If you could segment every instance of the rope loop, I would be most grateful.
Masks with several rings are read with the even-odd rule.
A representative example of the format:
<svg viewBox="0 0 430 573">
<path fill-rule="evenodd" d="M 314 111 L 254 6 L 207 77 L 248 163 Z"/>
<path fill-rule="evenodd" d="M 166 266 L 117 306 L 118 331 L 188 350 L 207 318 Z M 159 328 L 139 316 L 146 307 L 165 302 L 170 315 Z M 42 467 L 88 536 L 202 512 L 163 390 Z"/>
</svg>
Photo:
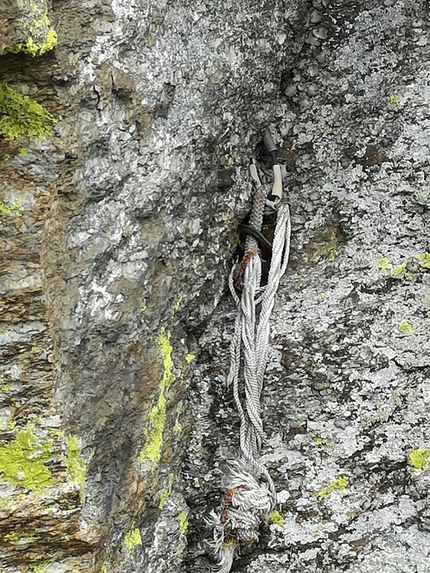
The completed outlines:
<svg viewBox="0 0 430 573">
<path fill-rule="evenodd" d="M 269 201 L 269 187 L 261 184 L 255 165 L 251 169 L 251 175 L 257 185 L 248 225 L 238 228 L 246 234 L 243 259 L 231 269 L 228 282 L 237 310 L 233 336 L 230 347 L 230 367 L 227 379 L 227 387 L 231 388 L 240 419 L 240 442 L 241 458 L 229 462 L 222 483 L 225 493 L 220 508 L 212 510 L 207 520 L 213 528 L 213 543 L 218 561 L 217 573 L 226 573 L 230 571 L 235 556 L 243 545 L 250 545 L 258 541 L 260 524 L 268 522 L 276 502 L 276 489 L 268 471 L 259 458 L 264 436 L 263 423 L 261 415 L 261 396 L 269 351 L 270 319 L 280 281 L 287 268 L 289 255 L 291 227 L 289 206 L 282 200 L 282 184 L 279 165 L 274 165 L 274 188 L 276 192 L 276 201 Z M 262 235 L 266 211 L 273 211 L 275 205 L 277 209 L 275 226 L 270 256 L 263 252 L 262 246 L 267 247 L 268 239 Z"/>
</svg>

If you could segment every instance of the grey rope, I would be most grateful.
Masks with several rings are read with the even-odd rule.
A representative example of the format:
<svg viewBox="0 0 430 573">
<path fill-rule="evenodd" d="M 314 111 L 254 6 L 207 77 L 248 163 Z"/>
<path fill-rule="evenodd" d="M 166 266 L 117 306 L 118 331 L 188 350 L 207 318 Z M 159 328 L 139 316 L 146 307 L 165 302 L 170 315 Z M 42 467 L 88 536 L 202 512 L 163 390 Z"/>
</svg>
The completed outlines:
<svg viewBox="0 0 430 573">
<path fill-rule="evenodd" d="M 230 367 L 226 383 L 231 388 L 240 419 L 240 447 L 243 459 L 230 463 L 222 484 L 226 489 L 226 496 L 218 512 L 212 511 L 208 520 L 214 528 L 214 543 L 219 561 L 217 569 L 218 573 L 229 573 L 235 553 L 240 546 L 257 542 L 259 537 L 258 529 L 261 522 L 267 522 L 276 502 L 276 491 L 272 478 L 259 457 L 264 435 L 261 413 L 261 396 L 269 351 L 270 319 L 280 281 L 287 268 L 289 254 L 291 228 L 289 206 L 285 203 L 280 203 L 278 210 L 272 248 L 272 257 L 266 286 L 261 288 L 262 263 L 258 249 L 258 240 L 248 234 L 245 243 L 245 256 L 249 257 L 243 275 L 243 291 L 239 298 L 235 286 L 236 266 L 232 270 L 229 277 L 229 288 L 238 308 L 230 350 Z M 258 186 L 250 218 L 250 225 L 259 232 L 262 228 L 267 191 L 260 183 L 254 167 L 252 175 Z M 279 165 L 274 167 L 278 195 L 282 193 L 282 183 L 279 177 Z M 266 483 L 258 483 L 262 476 Z"/>
</svg>

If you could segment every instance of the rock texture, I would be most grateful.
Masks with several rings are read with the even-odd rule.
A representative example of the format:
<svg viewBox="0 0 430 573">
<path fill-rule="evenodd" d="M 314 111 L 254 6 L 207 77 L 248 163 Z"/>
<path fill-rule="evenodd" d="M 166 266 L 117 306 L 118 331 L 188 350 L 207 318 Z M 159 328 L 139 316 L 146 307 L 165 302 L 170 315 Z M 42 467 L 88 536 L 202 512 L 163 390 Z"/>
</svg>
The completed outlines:
<svg viewBox="0 0 430 573">
<path fill-rule="evenodd" d="M 56 45 L 57 37 L 55 32 L 51 26 L 48 16 L 48 0 L 2 0 L 0 3 L 0 53 L 5 54 L 9 52 L 16 53 L 25 53 L 33 56 L 42 54 L 50 50 Z"/>
<path fill-rule="evenodd" d="M 257 7 L 252 2 L 187 5 L 179 2 L 136 4 L 128 2 L 64 2 L 55 4 L 49 15 L 59 39 L 57 48 L 34 59 L 26 53 L 8 53 L 2 57 L 3 82 L 20 94 L 30 96 L 59 120 L 53 137 L 42 142 L 38 139 L 2 140 L 6 181 L 3 212 L 11 260 L 3 287 L 6 330 L 2 338 L 4 353 L 4 452 L 28 461 L 35 450 L 39 469 L 52 471 L 30 495 L 25 471 L 3 472 L 6 489 L 3 543 L 9 569 L 26 571 L 38 566 L 49 571 L 162 571 L 180 566 L 187 545 L 188 513 L 181 486 L 181 457 L 191 419 L 184 412 L 190 365 L 197 351 L 196 331 L 221 298 L 235 243 L 235 227 L 249 207 L 251 191 L 246 167 L 260 137 L 262 124 L 282 115 L 279 94 L 280 76 L 294 61 L 304 9 L 298 3 L 266 2 Z M 45 379 L 30 365 L 29 358 L 41 360 L 49 382 L 44 403 L 39 406 Z M 73 493 L 72 520 L 61 513 L 64 494 Z M 34 379 L 35 389 L 21 392 L 26 376 Z M 23 516 L 16 526 L 10 516 L 11 511 Z M 18 246 L 22 246 L 22 261 L 17 265 Z M 23 403 L 21 418 L 13 409 Z M 44 511 L 45 498 L 52 506 Z M 39 215 L 41 200 L 46 209 Z M 65 533 L 57 525 L 64 521 Z"/>
<path fill-rule="evenodd" d="M 267 440 L 263 457 L 278 487 L 281 519 L 269 526 L 258 549 L 244 554 L 233 569 L 250 572 L 320 571 L 393 572 L 428 571 L 429 540 L 429 435 L 428 415 L 429 389 L 429 225 L 428 72 L 428 16 L 425 3 L 371 2 L 364 8 L 357 3 L 314 2 L 309 18 L 309 33 L 297 63 L 284 87 L 290 107 L 278 129 L 286 133 L 283 154 L 289 172 L 287 177 L 293 224 L 292 262 L 281 287 L 273 320 L 273 345 L 264 399 Z M 220 502 L 220 469 L 226 456 L 233 455 L 238 444 L 238 416 L 223 383 L 228 365 L 228 340 L 232 333 L 234 306 L 226 299 L 218 308 L 200 341 L 203 356 L 193 386 L 193 410 L 198 422 L 191 435 L 187 467 L 188 499 L 194 520 L 191 527 L 189 560 L 184 572 L 208 571 L 207 549 L 201 542 L 201 518 Z"/>
<path fill-rule="evenodd" d="M 0 547 L 4 572 L 206 572 L 213 563 L 202 519 L 220 500 L 220 467 L 238 446 L 238 418 L 224 383 L 235 308 L 224 290 L 235 247 L 235 228 L 250 208 L 251 190 L 247 168 L 251 156 L 259 153 L 261 128 L 270 125 L 281 152 L 293 223 L 292 261 L 280 291 L 273 323 L 273 344 L 264 399 L 267 438 L 263 457 L 277 485 L 281 518 L 266 530 L 260 544 L 239 559 L 233 568 L 245 571 L 427 571 L 429 518 L 428 493 L 429 310 L 428 179 L 428 16 L 425 2 L 356 2 L 279 0 L 210 2 L 54 1 L 47 15 L 59 38 L 55 50 L 3 54 L 0 81 L 40 104 L 58 120 L 52 136 L 0 140 L 3 177 L 0 208 L 2 231 L 1 322 Z M 9 16 L 8 31 L 30 15 L 22 2 Z M 29 42 L 13 33 L 3 46 Z"/>
</svg>

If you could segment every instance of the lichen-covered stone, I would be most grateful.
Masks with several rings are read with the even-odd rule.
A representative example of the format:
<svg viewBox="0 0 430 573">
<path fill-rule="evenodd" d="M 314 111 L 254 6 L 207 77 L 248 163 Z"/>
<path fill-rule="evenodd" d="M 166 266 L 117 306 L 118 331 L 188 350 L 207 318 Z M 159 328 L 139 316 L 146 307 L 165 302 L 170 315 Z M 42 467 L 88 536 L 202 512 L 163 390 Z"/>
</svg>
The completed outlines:
<svg viewBox="0 0 430 573">
<path fill-rule="evenodd" d="M 43 142 L 35 133 L 24 134 L 25 141 L 0 139 L 0 159 L 4 184 L 0 193 L 1 261 L 0 453 L 11 452 L 25 435 L 46 480 L 44 488 L 29 488 L 24 475 L 0 473 L 5 494 L 0 502 L 0 545 L 6 573 L 28 571 L 121 573 L 207 570 L 211 563 L 202 518 L 219 500 L 220 466 L 238 445 L 238 418 L 224 384 L 235 308 L 224 290 L 236 243 L 235 228 L 250 208 L 249 160 L 260 152 L 261 128 L 270 124 L 284 164 L 293 225 L 292 261 L 273 316 L 273 342 L 263 406 L 267 436 L 263 456 L 279 490 L 278 514 L 256 547 L 236 565 L 246 571 L 381 570 L 419 571 L 428 560 L 428 390 L 426 381 L 429 359 L 427 314 L 430 307 L 425 218 L 428 212 L 427 56 L 428 16 L 423 2 L 301 2 L 294 0 L 183 2 L 178 0 L 54 2 L 48 16 L 58 36 L 58 46 L 36 59 L 12 49 L 2 55 L 1 82 L 40 105 L 59 122 Z M 15 25 L 4 46 L 28 45 L 28 35 Z"/>
<path fill-rule="evenodd" d="M 0 55 L 9 53 L 24 54 L 34 56 L 39 56 L 53 49 L 57 44 L 57 35 L 55 31 L 51 26 L 48 16 L 48 0 L 10 0 L 0 2 Z"/>
<path fill-rule="evenodd" d="M 266 436 L 263 458 L 277 486 L 283 523 L 273 523 L 263 534 L 259 547 L 243 554 L 234 569 L 249 572 L 355 571 L 360 573 L 426 571 L 429 555 L 428 447 L 430 439 L 428 420 L 430 351 L 428 321 L 430 276 L 424 262 L 427 253 L 429 150 L 426 115 L 430 100 L 427 86 L 429 26 L 426 4 L 389 2 L 348 3 L 315 1 L 307 23 L 308 35 L 297 64 L 284 87 L 290 108 L 277 128 L 286 135 L 281 153 L 288 167 L 286 180 L 293 221 L 291 263 L 280 289 L 272 323 L 273 340 L 263 401 Z M 202 352 L 192 384 L 192 406 L 197 422 L 191 434 L 186 469 L 191 516 L 187 572 L 208 571 L 211 551 L 204 547 L 201 525 L 204 514 L 219 503 L 220 466 L 227 455 L 234 455 L 238 446 L 238 418 L 232 397 L 223 383 L 229 363 L 228 342 L 233 330 L 234 303 L 226 297 L 199 340 Z"/>
</svg>

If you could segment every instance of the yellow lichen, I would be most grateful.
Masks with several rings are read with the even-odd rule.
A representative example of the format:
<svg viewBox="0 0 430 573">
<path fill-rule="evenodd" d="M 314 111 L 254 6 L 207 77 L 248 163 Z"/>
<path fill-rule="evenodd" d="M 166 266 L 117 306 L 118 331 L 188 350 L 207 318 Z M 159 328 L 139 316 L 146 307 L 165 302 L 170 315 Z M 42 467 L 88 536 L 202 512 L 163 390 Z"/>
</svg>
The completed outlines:
<svg viewBox="0 0 430 573">
<path fill-rule="evenodd" d="M 21 216 L 24 209 L 21 205 L 15 203 L 6 205 L 5 204 L 0 202 L 0 214 L 2 214 L 6 216 L 10 216 L 19 217 Z M 7 332 L 8 329 L 2 332 L 3 335 L 3 332 Z"/>
<path fill-rule="evenodd" d="M 23 21 L 21 25 L 27 38 L 25 42 L 6 47 L 1 54 L 14 53 L 21 53 L 33 56 L 39 56 L 54 48 L 57 44 L 57 34 L 51 26 L 48 16 L 45 2 L 38 2 L 34 0 L 30 0 L 26 4 L 28 19 Z"/>
<path fill-rule="evenodd" d="M 402 95 L 400 94 L 392 94 L 389 96 L 389 100 L 390 104 L 396 104 L 400 102 L 402 98 Z"/>
<path fill-rule="evenodd" d="M 276 510 L 273 510 L 271 514 L 270 519 L 271 523 L 281 526 L 284 524 L 284 519 L 282 515 Z"/>
<path fill-rule="evenodd" d="M 141 545 L 142 541 L 140 532 L 138 528 L 134 528 L 134 522 L 131 529 L 127 533 L 124 538 L 124 544 L 130 553 L 133 554 L 135 549 L 137 545 Z"/>
<path fill-rule="evenodd" d="M 166 417 L 166 399 L 165 394 L 176 377 L 172 372 L 173 362 L 171 357 L 172 349 L 170 342 L 170 333 L 165 334 L 164 329 L 160 332 L 157 341 L 160 348 L 164 366 L 163 378 L 160 385 L 160 390 L 157 402 L 150 410 L 147 417 L 147 422 L 144 436 L 145 440 L 144 445 L 139 454 L 138 460 L 141 464 L 147 461 L 151 463 L 151 471 L 154 471 L 157 466 L 160 459 L 163 440 L 163 434 Z"/>
<path fill-rule="evenodd" d="M 422 261 L 419 263 L 421 268 L 428 269 L 430 269 L 430 253 L 426 252 L 425 252 L 418 255 L 417 256 L 418 259 Z"/>
<path fill-rule="evenodd" d="M 71 480 L 79 484 L 80 488 L 80 494 L 82 500 L 84 497 L 85 477 L 86 471 L 86 465 L 80 455 L 80 449 L 77 438 L 73 435 L 69 435 L 66 440 L 67 448 L 66 466 Z"/>
<path fill-rule="evenodd" d="M 162 510 L 166 501 L 169 497 L 171 493 L 172 489 L 172 487 L 175 477 L 173 473 L 170 473 L 168 479 L 168 483 L 166 487 L 163 491 L 160 498 L 159 507 Z"/>
<path fill-rule="evenodd" d="M 31 137 L 36 136 L 43 140 L 47 137 L 52 135 L 54 126 L 58 121 L 39 104 L 28 97 L 20 94 L 4 83 L 0 83 L 0 135 L 4 137 L 9 141 L 21 138 L 25 136 Z"/>
<path fill-rule="evenodd" d="M 406 270 L 406 263 L 403 263 L 393 268 L 390 276 L 395 279 L 401 279 L 405 278 Z"/>
<path fill-rule="evenodd" d="M 49 573 L 49 571 L 47 568 L 48 565 L 54 562 L 54 559 L 50 559 L 49 561 L 45 561 L 39 564 L 30 564 L 30 568 L 33 573 Z"/>
<path fill-rule="evenodd" d="M 430 451 L 425 448 L 416 449 L 411 451 L 408 456 L 411 464 L 417 472 L 427 468 L 428 464 L 428 460 L 430 457 Z"/>
<path fill-rule="evenodd" d="M 408 334 L 408 335 L 412 333 L 412 327 L 409 323 L 405 322 L 403 322 L 399 324 L 398 327 L 399 332 L 403 333 L 404 334 Z"/>
<path fill-rule="evenodd" d="M 16 532 L 10 533 L 5 535 L 3 538 L 4 541 L 14 543 L 16 542 L 27 543 L 32 541 L 37 532 L 34 530 L 35 531 L 27 532 L 19 532 L 21 533 Z"/>
<path fill-rule="evenodd" d="M 51 452 L 52 440 L 41 441 L 34 433 L 34 427 L 28 426 L 26 430 L 20 430 L 12 443 L 0 447 L 0 472 L 7 481 L 12 484 L 21 486 L 31 490 L 39 491 L 43 488 L 54 484 L 50 469 L 44 464 L 54 457 Z"/>
<path fill-rule="evenodd" d="M 348 483 L 348 478 L 344 476 L 340 476 L 331 482 L 327 487 L 320 491 L 319 491 L 317 495 L 318 501 L 321 501 L 327 497 L 331 495 L 332 492 L 336 490 L 343 491 L 347 487 Z"/>
<path fill-rule="evenodd" d="M 385 273 L 387 270 L 392 269 L 393 266 L 389 261 L 387 257 L 385 257 L 377 261 L 378 267 L 379 266 L 382 273 Z"/>
<path fill-rule="evenodd" d="M 187 543 L 188 525 L 189 527 L 187 513 L 186 509 L 184 509 L 179 512 L 178 516 L 179 526 L 179 530 L 182 536 L 182 538 L 186 546 Z M 178 556 L 182 557 L 182 552 L 178 552 Z"/>
<path fill-rule="evenodd" d="M 173 314 L 177 312 L 179 309 L 180 305 L 182 301 L 183 296 L 181 295 L 177 301 L 175 303 L 173 307 Z"/>
</svg>

